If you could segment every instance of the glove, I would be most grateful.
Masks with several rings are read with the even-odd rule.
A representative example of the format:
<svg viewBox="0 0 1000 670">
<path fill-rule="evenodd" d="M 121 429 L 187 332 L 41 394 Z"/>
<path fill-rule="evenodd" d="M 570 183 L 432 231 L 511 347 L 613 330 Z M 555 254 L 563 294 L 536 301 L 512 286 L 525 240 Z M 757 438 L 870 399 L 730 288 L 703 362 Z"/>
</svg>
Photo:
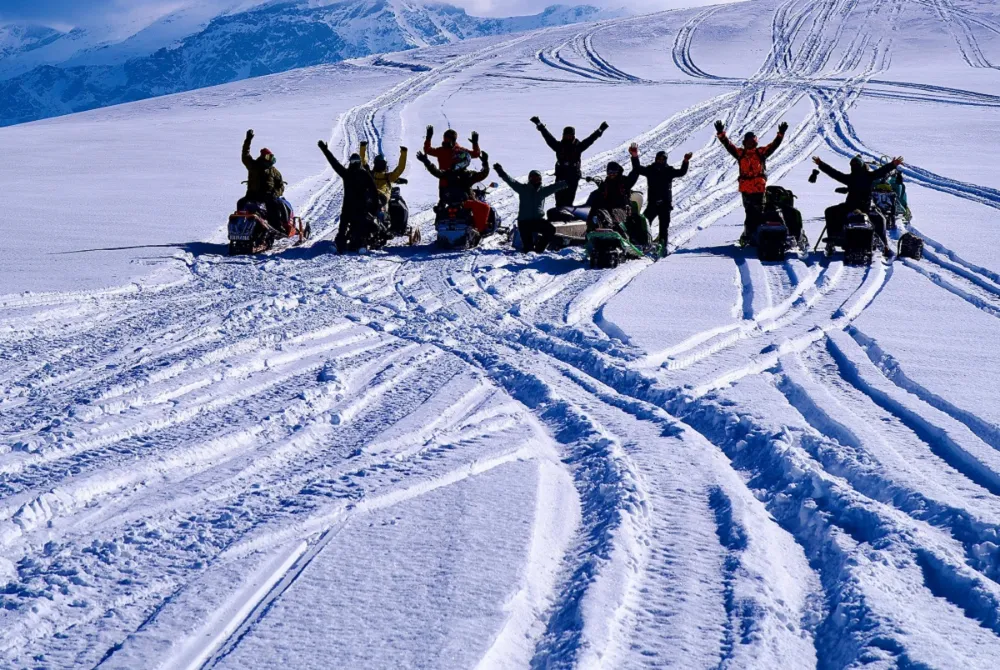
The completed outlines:
<svg viewBox="0 0 1000 670">
<path fill-rule="evenodd" d="M 821 160 L 818 156 L 814 156 L 812 159 L 815 164 L 817 165 L 821 165 L 822 161 Z"/>
<path fill-rule="evenodd" d="M 903 157 L 899 156 L 901 157 L 897 157 L 891 162 L 897 167 L 898 167 L 904 163 Z"/>
<path fill-rule="evenodd" d="M 600 131 L 602 132 L 606 131 L 609 127 L 609 125 L 606 121 L 601 123 L 600 127 Z"/>
<path fill-rule="evenodd" d="M 426 154 L 422 152 L 417 152 L 416 156 L 418 160 L 422 163 L 426 163 L 428 162 L 428 158 Z"/>
<path fill-rule="evenodd" d="M 360 143 L 360 147 L 367 147 L 368 145 L 368 141 L 366 140 L 362 140 Z"/>
<path fill-rule="evenodd" d="M 433 125 L 428 125 L 426 128 L 426 137 L 429 141 L 433 136 L 434 132 L 434 128 Z"/>
<path fill-rule="evenodd" d="M 470 141 L 473 145 L 477 145 L 479 141 L 479 134 L 476 130 L 471 133 Z"/>
<path fill-rule="evenodd" d="M 780 134 L 784 134 L 787 130 L 789 126 L 790 125 L 786 122 L 781 122 L 778 127 L 778 131 Z"/>
<path fill-rule="evenodd" d="M 722 121 L 721 120 L 717 120 L 714 125 L 715 125 L 715 128 L 718 133 L 723 133 L 725 129 L 725 127 Z"/>
<path fill-rule="evenodd" d="M 404 146 L 400 146 L 400 153 L 406 153 L 408 152 L 408 148 Z"/>
<path fill-rule="evenodd" d="M 254 132 L 251 128 L 250 130 L 248 130 L 246 134 L 246 138 L 252 140 L 254 136 Z"/>
<path fill-rule="evenodd" d="M 537 126 L 543 125 L 542 124 L 539 117 L 538 116 L 534 116 L 532 117 L 531 117 L 530 121 Z"/>
<path fill-rule="evenodd" d="M 498 172 L 502 172 L 503 168 L 501 164 L 497 163 L 496 162 L 493 166 L 494 170 Z"/>
<path fill-rule="evenodd" d="M 639 153 L 639 149 L 637 143 L 632 143 L 629 148 L 629 154 L 634 157 L 638 157 Z"/>
<path fill-rule="evenodd" d="M 683 158 L 683 162 L 689 162 L 693 156 L 693 153 L 690 152 L 685 154 Z"/>
<path fill-rule="evenodd" d="M 319 140 L 317 144 L 320 149 L 324 150 L 328 149 L 328 143 L 322 140 Z"/>
</svg>

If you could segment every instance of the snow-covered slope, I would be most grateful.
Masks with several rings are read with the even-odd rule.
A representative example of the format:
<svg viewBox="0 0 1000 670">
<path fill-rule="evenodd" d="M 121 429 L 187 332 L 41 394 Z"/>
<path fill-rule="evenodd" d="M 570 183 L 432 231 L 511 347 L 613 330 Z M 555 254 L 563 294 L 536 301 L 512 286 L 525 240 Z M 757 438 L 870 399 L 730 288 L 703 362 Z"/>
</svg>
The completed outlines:
<svg viewBox="0 0 1000 670">
<path fill-rule="evenodd" d="M 448 4 L 428 4 L 406 0 L 344 0 L 333 3 L 283 0 L 264 3 L 249 9 L 220 14 L 214 4 L 198 5 L 173 12 L 123 40 L 110 41 L 83 29 L 64 34 L 21 35 L 16 27 L 9 27 L 0 37 L 18 47 L 7 56 L 0 52 L 0 99 L 0 125 L 8 125 L 315 65 L 421 46 L 444 44 L 468 38 L 503 34 L 611 17 L 622 14 L 587 6 L 551 6 L 537 15 L 509 18 L 480 18 Z"/>
<path fill-rule="evenodd" d="M 992 160 L 1000 111 L 1000 24 L 992 4 L 953 1 L 761 0 L 756 2 L 469 41 L 292 73 L 1 130 L 0 188 L 31 195 L 13 219 L 4 219 L 6 295 L 0 305 L 0 666 L 142 668 L 994 668 L 1000 648 L 1000 414 L 1000 167 Z M 526 120 L 536 113 L 552 126 L 612 124 L 583 166 L 592 175 L 637 140 L 647 160 L 658 150 L 696 153 L 689 174 L 676 185 L 670 257 L 589 271 L 579 250 L 524 255 L 495 238 L 471 253 L 441 253 L 428 246 L 338 257 L 331 249 L 343 192 L 314 146 L 322 136 L 343 156 L 365 138 L 387 151 L 419 143 L 426 123 L 482 132 L 483 146 L 514 175 L 552 165 L 552 155 Z M 819 237 L 823 208 L 840 200 L 831 181 L 807 182 L 813 153 L 842 165 L 853 155 L 904 154 L 914 229 L 928 241 L 926 258 L 851 268 L 818 252 L 767 264 L 735 246 L 742 220 L 734 163 L 713 137 L 714 119 L 769 137 L 782 119 L 792 124 L 787 140 L 769 161 L 771 180 L 796 191 L 811 239 Z M 246 126 L 278 153 L 293 202 L 317 232 L 311 243 L 255 258 L 227 258 L 219 234 L 242 177 L 236 155 Z M 426 240 L 437 184 L 415 164 L 405 193 Z M 128 257 L 162 269 L 125 284 Z M 509 189 L 491 197 L 508 221 L 517 210 Z M 27 282 L 59 291 L 17 293 Z"/>
</svg>

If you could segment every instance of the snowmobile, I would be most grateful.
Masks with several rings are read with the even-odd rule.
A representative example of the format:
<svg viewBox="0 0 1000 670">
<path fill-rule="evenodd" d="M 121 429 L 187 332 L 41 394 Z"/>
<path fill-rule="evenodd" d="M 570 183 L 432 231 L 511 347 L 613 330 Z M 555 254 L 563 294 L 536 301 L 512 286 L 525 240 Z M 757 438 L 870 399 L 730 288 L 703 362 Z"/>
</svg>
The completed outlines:
<svg viewBox="0 0 1000 670">
<path fill-rule="evenodd" d="M 844 262 L 848 265 L 871 265 L 874 252 L 880 243 L 869 215 L 859 210 L 855 210 L 847 215 L 842 231 L 838 233 L 828 231 L 827 237 L 817 243 L 817 249 L 820 243 L 825 242 L 825 255 L 830 258 L 838 247 L 844 249 Z M 873 211 L 872 215 L 881 217 L 881 213 Z"/>
<path fill-rule="evenodd" d="M 643 197 L 640 193 L 631 193 L 629 218 L 619 224 L 613 221 L 606 210 L 591 210 L 587 226 L 586 246 L 590 267 L 594 269 L 603 269 L 614 268 L 627 261 L 642 258 L 644 253 L 638 244 L 649 245 L 649 236 L 648 225 L 642 213 Z"/>
<path fill-rule="evenodd" d="M 557 249 L 572 246 L 586 246 L 587 230 L 587 221 L 590 216 L 591 209 L 589 204 L 581 206 L 551 208 L 547 213 L 547 219 L 554 227 L 556 232 L 551 247 Z"/>
<path fill-rule="evenodd" d="M 229 256 L 258 254 L 269 251 L 277 240 L 299 236 L 299 243 L 308 240 L 311 228 L 291 212 L 287 225 L 283 229 L 275 226 L 270 219 L 265 202 L 248 201 L 229 217 L 228 230 Z"/>
<path fill-rule="evenodd" d="M 389 232 L 392 237 L 408 236 L 408 242 L 411 246 L 419 243 L 421 238 L 419 228 L 410 228 L 409 223 L 409 211 L 408 206 L 401 194 L 401 190 L 398 185 L 394 185 L 391 189 L 391 194 L 388 201 L 380 208 L 379 217 L 382 224 Z M 408 183 L 407 179 L 401 178 L 396 181 L 396 184 L 404 185 Z"/>
<path fill-rule="evenodd" d="M 475 248 L 480 244 L 482 238 L 491 236 L 501 227 L 502 219 L 496 209 L 491 207 L 486 231 L 480 232 L 474 225 L 472 212 L 464 207 L 465 200 L 457 201 L 439 203 L 434 209 L 436 214 L 435 223 L 438 247 L 445 249 L 460 250 Z M 473 197 L 480 202 L 486 202 L 486 196 L 494 191 L 499 186 L 495 182 L 485 187 L 476 187 L 472 189 Z"/>
<path fill-rule="evenodd" d="M 783 261 L 787 251 L 808 249 L 808 240 L 804 232 L 801 213 L 794 207 L 795 196 L 790 190 L 777 186 L 769 186 L 766 191 L 764 220 L 755 233 L 755 240 L 742 239 L 744 246 L 748 243 L 757 246 L 759 260 L 764 261 Z"/>
</svg>

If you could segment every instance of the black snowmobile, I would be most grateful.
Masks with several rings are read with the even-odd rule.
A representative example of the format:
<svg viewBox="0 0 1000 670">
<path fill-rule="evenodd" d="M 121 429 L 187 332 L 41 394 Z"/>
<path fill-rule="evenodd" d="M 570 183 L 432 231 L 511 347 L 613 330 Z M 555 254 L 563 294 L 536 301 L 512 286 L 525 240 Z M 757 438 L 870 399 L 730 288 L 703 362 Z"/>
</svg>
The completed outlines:
<svg viewBox="0 0 1000 670">
<path fill-rule="evenodd" d="M 765 198 L 765 213 L 763 221 L 754 234 L 755 239 L 748 240 L 741 238 L 742 243 L 757 247 L 759 260 L 776 262 L 784 260 L 786 253 L 790 251 L 804 251 L 808 249 L 808 240 L 804 232 L 802 214 L 794 207 L 795 195 L 790 190 L 777 186 L 767 186 Z"/>
<path fill-rule="evenodd" d="M 310 227 L 292 212 L 288 212 L 287 222 L 282 213 L 269 213 L 266 203 L 248 200 L 241 202 L 236 212 L 230 215 L 228 224 L 229 256 L 258 254 L 269 251 L 277 240 L 298 237 L 300 243 L 308 239 L 310 234 Z"/>
<path fill-rule="evenodd" d="M 848 214 L 841 231 L 827 231 L 827 237 L 817 242 L 817 250 L 821 243 L 825 243 L 825 254 L 829 259 L 840 247 L 844 252 L 844 262 L 848 265 L 871 265 L 874 256 L 874 252 L 882 246 L 869 215 L 858 209 Z M 873 211 L 871 216 L 881 216 L 881 212 Z"/>
<path fill-rule="evenodd" d="M 408 236 L 408 242 L 411 246 L 420 243 L 421 236 L 419 228 L 409 228 L 409 208 L 402 196 L 400 186 L 409 183 L 405 178 L 398 178 L 392 187 L 389 200 L 381 206 L 378 214 L 380 222 L 388 231 L 392 237 Z M 384 196 L 380 196 L 380 204 L 384 200 Z"/>
<path fill-rule="evenodd" d="M 490 208 L 487 230 L 481 232 L 475 227 L 472 212 L 464 207 L 464 198 L 460 201 L 439 203 L 434 209 L 436 215 L 435 224 L 437 235 L 437 246 L 443 249 L 460 250 L 475 248 L 479 245 L 482 239 L 495 234 L 502 224 L 502 218 L 495 208 Z M 494 182 L 486 187 L 474 187 L 472 192 L 476 200 L 486 203 L 486 197 L 496 189 L 498 184 Z"/>
</svg>

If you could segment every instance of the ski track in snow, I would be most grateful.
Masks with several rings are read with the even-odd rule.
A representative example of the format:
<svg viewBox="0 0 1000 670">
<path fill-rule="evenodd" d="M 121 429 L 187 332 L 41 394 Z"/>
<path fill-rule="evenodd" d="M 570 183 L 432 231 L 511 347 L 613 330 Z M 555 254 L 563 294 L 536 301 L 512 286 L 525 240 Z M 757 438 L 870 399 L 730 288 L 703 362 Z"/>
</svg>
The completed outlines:
<svg viewBox="0 0 1000 670">
<path fill-rule="evenodd" d="M 608 336 L 600 309 L 654 264 L 644 259 L 610 271 L 585 271 L 578 250 L 529 256 L 508 253 L 497 238 L 468 253 L 437 253 L 418 247 L 344 258 L 330 253 L 343 191 L 332 179 L 304 207 L 316 235 L 305 245 L 246 260 L 184 254 L 185 276 L 172 284 L 136 284 L 109 291 L 0 297 L 0 432 L 0 581 L 1 665 L 134 667 L 138 659 L 158 659 L 161 667 L 230 667 L 244 641 L 261 634 L 313 564 L 352 524 L 526 462 L 540 473 L 533 534 L 522 582 L 512 585 L 504 624 L 481 650 L 481 667 L 850 667 L 930 667 L 945 661 L 972 667 L 1000 646 L 1000 428 L 910 377 L 895 358 L 853 324 L 898 272 L 914 271 L 975 309 L 1000 319 L 1000 276 L 928 238 L 925 261 L 857 268 L 814 254 L 769 264 L 734 250 L 735 319 L 652 353 Z M 658 16 L 675 30 L 670 56 L 680 73 L 721 91 L 634 138 L 647 153 L 673 149 L 720 117 L 732 128 L 771 129 L 796 105 L 812 109 L 768 164 L 775 181 L 824 144 L 837 153 L 878 157 L 850 125 L 849 109 L 864 97 L 997 107 L 997 96 L 886 79 L 903 0 L 784 0 L 773 7 L 770 51 L 747 80 L 711 74 L 691 55 L 701 30 L 726 7 Z M 427 69 L 338 118 L 329 143 L 342 151 L 364 139 L 378 146 L 409 104 L 446 83 L 489 74 L 497 56 L 526 63 L 526 77 L 556 75 L 614 87 L 646 84 L 599 51 L 602 38 L 635 28 L 636 18 L 520 34 Z M 733 161 L 712 137 L 676 189 L 671 250 L 696 249 L 704 230 L 739 209 Z M 941 18 L 970 67 L 995 69 L 976 39 L 1000 27 L 945 0 L 922 2 Z M 944 194 L 1000 210 L 1000 192 L 907 165 L 909 180 Z M 492 199 L 508 221 L 517 212 L 513 194 L 504 187 Z M 626 143 L 586 159 L 587 175 L 628 148 Z M 170 638 L 192 608 L 202 612 L 176 640 Z M 430 213 L 413 213 L 430 238 Z"/>
</svg>

